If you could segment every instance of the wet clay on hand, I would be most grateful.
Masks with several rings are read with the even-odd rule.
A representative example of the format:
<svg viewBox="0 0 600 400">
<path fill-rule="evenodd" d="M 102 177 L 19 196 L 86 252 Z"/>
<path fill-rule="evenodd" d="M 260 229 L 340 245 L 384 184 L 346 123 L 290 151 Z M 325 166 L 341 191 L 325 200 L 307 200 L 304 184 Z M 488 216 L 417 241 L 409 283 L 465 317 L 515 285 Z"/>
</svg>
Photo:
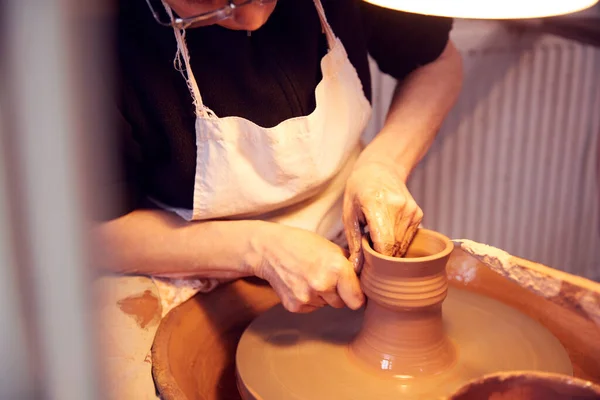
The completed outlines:
<svg viewBox="0 0 600 400">
<path fill-rule="evenodd" d="M 236 353 L 236 365 L 239 391 L 244 399 L 278 400 L 295 399 L 371 399 L 375 398 L 420 399 L 449 396 L 468 381 L 486 374 L 514 370 L 536 370 L 572 375 L 572 368 L 567 353 L 558 340 L 543 326 L 519 311 L 488 297 L 447 286 L 445 266 L 453 246 L 447 237 L 421 228 L 417 233 L 405 258 L 385 257 L 373 251 L 368 241 L 364 241 L 365 263 L 361 277 L 361 283 L 368 300 L 364 310 L 335 309 L 327 307 L 309 314 L 291 314 L 278 305 L 256 319 L 243 334 Z"/>
</svg>

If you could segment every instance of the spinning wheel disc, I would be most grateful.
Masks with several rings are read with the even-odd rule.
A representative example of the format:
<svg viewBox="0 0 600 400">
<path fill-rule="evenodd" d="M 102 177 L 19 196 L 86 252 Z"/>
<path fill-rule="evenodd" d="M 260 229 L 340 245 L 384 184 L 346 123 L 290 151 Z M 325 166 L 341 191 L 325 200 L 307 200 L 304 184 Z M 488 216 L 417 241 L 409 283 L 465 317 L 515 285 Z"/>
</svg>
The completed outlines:
<svg viewBox="0 0 600 400">
<path fill-rule="evenodd" d="M 244 399 L 281 400 L 408 399 L 430 399 L 449 396 L 467 381 L 490 373 L 515 370 L 532 370 L 568 374 L 573 372 L 569 357 L 560 342 L 543 326 L 519 311 L 491 298 L 451 287 L 443 306 L 444 329 L 457 350 L 456 362 L 448 368 L 434 375 L 413 378 L 385 373 L 389 360 L 383 360 L 379 371 L 355 358 L 349 350 L 349 345 L 360 329 L 363 316 L 362 310 L 324 308 L 309 314 L 291 314 L 279 305 L 257 318 L 243 334 L 238 346 L 236 360 L 239 387 Z"/>
</svg>

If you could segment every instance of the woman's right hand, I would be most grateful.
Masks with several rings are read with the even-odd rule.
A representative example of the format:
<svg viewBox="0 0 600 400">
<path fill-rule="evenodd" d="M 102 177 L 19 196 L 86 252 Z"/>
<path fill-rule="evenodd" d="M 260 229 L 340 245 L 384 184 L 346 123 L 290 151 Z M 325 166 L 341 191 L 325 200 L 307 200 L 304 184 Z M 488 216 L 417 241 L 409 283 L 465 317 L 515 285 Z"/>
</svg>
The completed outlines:
<svg viewBox="0 0 600 400">
<path fill-rule="evenodd" d="M 253 274 L 268 281 L 281 299 L 283 306 L 290 312 L 309 312 L 328 304 L 333 307 L 340 308 L 346 306 L 352 309 L 359 309 L 364 302 L 364 296 L 361 290 L 358 278 L 350 262 L 340 247 L 315 233 L 278 224 L 270 223 L 250 241 L 254 252 L 258 257 L 253 264 Z"/>
</svg>

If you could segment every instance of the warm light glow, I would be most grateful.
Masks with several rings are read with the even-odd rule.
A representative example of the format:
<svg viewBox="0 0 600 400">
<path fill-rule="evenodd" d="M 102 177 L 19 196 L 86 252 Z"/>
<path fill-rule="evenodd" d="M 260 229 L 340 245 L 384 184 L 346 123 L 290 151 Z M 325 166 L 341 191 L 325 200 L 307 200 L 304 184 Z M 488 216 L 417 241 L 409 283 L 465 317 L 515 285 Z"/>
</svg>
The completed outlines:
<svg viewBox="0 0 600 400">
<path fill-rule="evenodd" d="M 596 4 L 599 0 L 496 0 L 492 1 L 486 0 L 363 0 L 370 3 L 384 7 L 408 12 L 429 15 L 474 19 L 513 19 L 536 18 L 567 14 L 583 10 Z"/>
</svg>

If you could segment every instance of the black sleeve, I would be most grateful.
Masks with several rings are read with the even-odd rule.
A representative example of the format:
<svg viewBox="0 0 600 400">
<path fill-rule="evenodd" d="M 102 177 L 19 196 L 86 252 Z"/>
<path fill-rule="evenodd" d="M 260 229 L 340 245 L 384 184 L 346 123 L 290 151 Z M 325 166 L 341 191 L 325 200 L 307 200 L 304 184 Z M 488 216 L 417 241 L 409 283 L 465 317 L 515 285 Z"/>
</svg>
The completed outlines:
<svg viewBox="0 0 600 400">
<path fill-rule="evenodd" d="M 94 204 L 94 219 L 98 222 L 103 222 L 120 217 L 140 207 L 141 202 L 143 198 L 142 163 L 141 149 L 134 137 L 132 127 L 117 106 L 113 107 L 111 124 L 113 131 L 107 145 L 106 158 L 99 167 L 106 169 L 102 174 L 103 178 L 98 183 L 102 192 L 102 200 L 108 200 L 108 204 Z"/>
<path fill-rule="evenodd" d="M 367 39 L 368 52 L 377 63 L 381 71 L 392 76 L 397 79 L 401 79 L 420 66 L 427 64 L 437 59 L 444 49 L 449 39 L 449 34 L 452 28 L 453 20 L 449 18 L 437 17 L 406 13 L 377 6 L 361 1 L 360 10 Z"/>
</svg>

